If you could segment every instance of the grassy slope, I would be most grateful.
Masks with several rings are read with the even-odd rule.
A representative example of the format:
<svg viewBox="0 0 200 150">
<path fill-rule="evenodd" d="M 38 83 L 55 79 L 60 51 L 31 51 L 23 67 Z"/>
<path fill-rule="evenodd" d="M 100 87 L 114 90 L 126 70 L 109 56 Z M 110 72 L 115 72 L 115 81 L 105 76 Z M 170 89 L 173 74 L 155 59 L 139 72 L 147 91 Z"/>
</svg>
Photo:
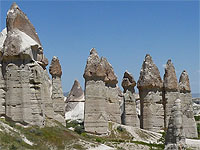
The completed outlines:
<svg viewBox="0 0 200 150">
<path fill-rule="evenodd" d="M 56 149 L 60 150 L 65 149 L 70 150 L 74 149 L 79 150 L 83 150 L 87 149 L 85 145 L 89 144 L 90 147 L 95 147 L 99 145 L 100 144 L 105 144 L 114 148 L 123 150 L 123 147 L 119 144 L 127 143 L 141 145 L 145 146 L 150 149 L 153 150 L 159 150 L 163 149 L 163 145 L 161 144 L 149 144 L 144 142 L 134 141 L 133 142 L 134 137 L 131 136 L 126 130 L 122 129 L 113 130 L 109 136 L 99 137 L 100 136 L 91 135 L 84 133 L 80 134 L 80 135 L 75 132 L 74 132 L 59 124 L 57 126 L 53 127 L 49 127 L 39 128 L 35 126 L 27 128 L 24 128 L 20 126 L 18 126 L 12 123 L 7 122 L 4 120 L 0 120 L 12 127 L 18 130 L 22 134 L 30 141 L 34 143 L 34 145 L 29 145 L 23 141 L 19 133 L 13 131 L 9 133 L 6 133 L 4 128 L 0 125 L 0 149 L 7 149 L 16 150 L 14 149 L 25 150 L 30 149 L 43 150 Z M 4 130 L 4 132 L 1 131 L 2 130 Z"/>
</svg>

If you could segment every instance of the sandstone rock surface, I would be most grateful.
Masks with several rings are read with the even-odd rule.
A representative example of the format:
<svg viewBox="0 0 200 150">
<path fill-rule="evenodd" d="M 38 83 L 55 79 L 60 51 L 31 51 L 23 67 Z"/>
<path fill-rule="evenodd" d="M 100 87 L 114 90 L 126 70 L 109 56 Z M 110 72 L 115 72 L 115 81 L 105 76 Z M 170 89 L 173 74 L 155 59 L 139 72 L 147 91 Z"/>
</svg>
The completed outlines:
<svg viewBox="0 0 200 150">
<path fill-rule="evenodd" d="M 122 82 L 122 86 L 124 89 L 124 106 L 125 104 L 124 111 L 124 118 L 122 119 L 124 124 L 130 126 L 137 127 L 141 126 L 139 124 L 139 120 L 136 110 L 136 100 L 134 96 L 134 90 L 135 92 L 134 88 L 136 84 L 136 83 L 132 75 L 133 74 L 130 74 L 127 70 L 124 74 L 124 76 Z"/>
<path fill-rule="evenodd" d="M 137 86 L 139 90 L 140 100 L 140 105 L 141 112 L 140 110 L 141 115 L 140 120 L 140 124 L 141 128 L 152 131 L 156 131 L 157 132 L 164 127 L 164 111 L 162 99 L 162 83 L 163 85 L 160 75 L 160 73 L 157 67 L 153 62 L 151 56 L 147 54 L 143 63 L 139 79 L 137 83 Z"/>
<path fill-rule="evenodd" d="M 35 125 L 42 126 L 46 124 L 47 120 L 51 120 L 55 119 L 53 107 L 53 102 L 51 98 L 51 88 L 52 84 L 48 75 L 46 68 L 48 61 L 45 57 L 43 53 L 43 49 L 35 29 L 25 14 L 19 8 L 16 3 L 14 3 L 8 11 L 6 23 L 7 29 L 7 34 L 4 30 L 0 37 L 1 51 L 0 53 L 1 59 L 0 78 L 1 78 L 0 85 L 0 109 L 1 107 L 0 115 L 5 115 L 7 119 L 27 125 Z"/>
<path fill-rule="evenodd" d="M 165 72 L 163 82 L 163 99 L 165 110 L 165 121 L 164 119 L 165 125 L 165 129 L 168 125 L 169 119 L 171 112 L 171 110 L 174 104 L 175 100 L 179 98 L 178 83 L 174 66 L 170 59 L 169 59 L 166 64 L 165 68 Z"/>
<path fill-rule="evenodd" d="M 169 120 L 167 132 L 165 139 L 165 150 L 177 150 L 182 149 L 182 150 L 186 148 L 185 143 L 185 135 L 183 127 L 183 115 L 181 109 L 181 100 L 179 99 L 178 98 L 175 102 L 173 107 L 172 108 Z"/>
<path fill-rule="evenodd" d="M 104 57 L 100 59 L 95 49 L 91 49 L 89 58 L 88 58 L 85 70 L 83 77 L 85 78 L 85 109 L 84 124 L 85 130 L 90 132 L 102 134 L 106 133 L 108 128 L 108 122 L 109 120 L 115 122 L 121 123 L 120 109 L 119 98 L 119 93 L 117 85 L 117 78 L 114 72 L 112 67 Z"/>
<path fill-rule="evenodd" d="M 198 137 L 196 123 L 194 117 L 193 106 L 192 101 L 192 97 L 190 87 L 189 77 L 187 72 L 184 70 L 181 75 L 179 80 L 180 96 L 181 101 L 182 105 L 183 119 L 183 126 L 185 133 L 186 137 L 189 138 L 196 138 Z"/>
</svg>

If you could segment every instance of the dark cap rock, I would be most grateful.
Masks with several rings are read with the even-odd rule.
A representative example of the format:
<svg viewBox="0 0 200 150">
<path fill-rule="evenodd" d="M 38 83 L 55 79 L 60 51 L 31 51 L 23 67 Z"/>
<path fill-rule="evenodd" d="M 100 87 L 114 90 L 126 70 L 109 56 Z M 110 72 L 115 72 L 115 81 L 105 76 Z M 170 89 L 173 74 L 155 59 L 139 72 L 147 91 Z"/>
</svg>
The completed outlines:
<svg viewBox="0 0 200 150">
<path fill-rule="evenodd" d="M 189 78 L 188 73 L 184 70 L 181 74 L 179 81 L 179 90 L 182 92 L 191 92 Z"/>
<path fill-rule="evenodd" d="M 104 78 L 105 83 L 109 84 L 110 85 L 116 85 L 118 82 L 117 77 L 114 72 L 113 68 L 109 62 L 108 62 L 106 58 L 102 57 L 100 61 L 100 62 L 105 70 L 106 75 L 105 73 L 105 80 Z"/>
<path fill-rule="evenodd" d="M 118 81 L 113 69 L 111 65 L 107 60 L 107 59 L 102 57 L 101 60 L 99 57 L 96 50 L 93 47 L 90 51 L 90 55 L 88 59 L 87 58 L 87 63 L 85 69 L 83 77 L 87 80 L 103 80 L 105 83 L 113 85 L 118 83 Z"/>
<path fill-rule="evenodd" d="M 90 55 L 87 60 L 87 62 L 84 73 L 83 77 L 87 80 L 94 79 L 104 79 L 105 77 L 105 70 L 100 62 L 100 59 L 95 49 L 93 47 L 90 51 Z"/>
<path fill-rule="evenodd" d="M 162 88 L 162 80 L 160 76 L 160 73 L 157 67 L 153 62 L 152 57 L 148 54 L 147 54 L 144 61 L 140 72 L 140 76 L 138 81 L 137 84 L 138 89 L 145 89 L 158 88 Z"/>
<path fill-rule="evenodd" d="M 134 86 L 135 88 L 136 83 L 132 75 L 132 74 L 127 71 L 124 73 L 123 81 L 122 79 L 122 84 L 121 84 L 124 90 L 125 93 L 127 90 L 128 90 L 133 92 L 134 90 Z"/>
<path fill-rule="evenodd" d="M 61 77 L 62 73 L 62 71 L 60 63 L 58 58 L 54 56 L 51 62 L 49 69 L 50 74 L 54 77 L 55 76 Z"/>
<path fill-rule="evenodd" d="M 164 79 L 163 83 L 164 81 L 163 85 L 165 89 L 178 91 L 178 83 L 175 70 L 174 66 L 170 59 L 169 59 L 166 64 L 165 69 Z"/>
</svg>

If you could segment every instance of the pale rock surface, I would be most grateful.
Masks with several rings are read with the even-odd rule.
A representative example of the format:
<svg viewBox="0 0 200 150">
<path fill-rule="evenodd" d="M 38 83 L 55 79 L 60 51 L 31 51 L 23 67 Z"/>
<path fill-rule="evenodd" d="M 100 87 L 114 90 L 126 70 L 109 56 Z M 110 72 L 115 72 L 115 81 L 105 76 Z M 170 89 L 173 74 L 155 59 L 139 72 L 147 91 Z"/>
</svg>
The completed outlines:
<svg viewBox="0 0 200 150">
<path fill-rule="evenodd" d="M 89 58 L 88 58 L 85 70 L 83 77 L 85 78 L 85 111 L 84 122 L 85 130 L 91 132 L 95 133 L 104 134 L 107 132 L 108 126 L 108 120 L 116 122 L 121 123 L 120 101 L 119 96 L 119 91 L 117 85 L 117 78 L 114 72 L 112 67 L 104 57 L 100 59 L 95 49 L 93 49 L 95 48 L 91 49 Z"/>
<path fill-rule="evenodd" d="M 6 67 L 5 79 L 6 83 L 6 116 L 14 121 L 19 122 L 26 124 L 37 125 L 41 126 L 45 125 L 45 118 L 47 117 L 51 119 L 53 119 L 53 106 L 51 98 L 50 99 L 48 76 L 47 72 L 37 63 L 33 63 L 29 63 L 25 65 L 21 64 L 20 68 L 16 64 L 12 63 L 9 63 Z"/>
<path fill-rule="evenodd" d="M 2 66 L 0 63 L 0 116 L 5 116 L 5 93 L 6 95 L 5 86 L 5 81 L 2 74 Z"/>
<path fill-rule="evenodd" d="M 54 119 L 60 122 L 64 125 L 65 125 L 65 118 L 64 120 L 65 114 L 65 108 L 64 97 L 62 89 L 61 79 L 62 71 L 60 63 L 58 58 L 54 56 L 51 62 L 51 64 L 49 68 L 49 71 L 52 76 L 52 93 L 51 97 L 53 101 L 53 105 L 54 113 L 55 118 Z"/>
<path fill-rule="evenodd" d="M 124 74 L 124 76 L 122 82 L 122 86 L 124 89 L 124 101 L 125 105 L 124 110 L 124 118 L 122 120 L 124 124 L 129 126 L 138 127 L 140 126 L 139 121 L 139 120 L 136 109 L 136 100 L 134 96 L 134 92 L 135 92 L 134 88 L 136 84 L 136 83 L 132 75 L 133 74 L 130 74 L 127 70 Z"/>
<path fill-rule="evenodd" d="M 147 130 L 159 132 L 164 126 L 164 111 L 162 99 L 162 90 L 163 84 L 160 75 L 160 73 L 157 67 L 153 62 L 151 56 L 147 54 L 143 63 L 141 70 L 139 79 L 137 83 L 137 86 L 139 90 L 140 100 L 140 110 L 141 108 L 140 114 L 141 112 L 140 121 L 140 127 Z"/>
<path fill-rule="evenodd" d="M 48 60 L 46 58 L 43 53 L 43 49 L 40 42 L 39 38 L 32 24 L 29 20 L 27 16 L 23 13 L 16 3 L 13 3 L 7 13 L 6 25 L 7 29 L 7 36 L 4 43 L 5 46 L 2 51 L 3 53 L 3 59 L 7 59 L 7 57 L 20 57 L 18 56 L 23 57 L 28 56 L 32 60 L 38 61 L 39 64 L 45 68 L 48 64 Z"/>
<path fill-rule="evenodd" d="M 181 75 L 179 81 L 180 97 L 182 106 L 183 118 L 183 126 L 185 133 L 186 137 L 189 138 L 196 138 L 198 137 L 197 130 L 196 121 L 195 123 L 193 108 L 192 98 L 189 79 L 188 73 L 184 70 Z"/>
<path fill-rule="evenodd" d="M 7 14 L 6 27 L 7 25 L 7 35 L 4 30 L 3 35 L 7 38 L 1 36 L 1 46 L 3 42 L 3 47 L 1 50 L 1 59 L 2 65 L 0 75 L 1 80 L 0 85 L 0 106 L 2 111 L 5 105 L 5 111 L 6 119 L 10 119 L 16 122 L 27 125 L 35 125 L 42 126 L 46 124 L 47 120 L 51 120 L 55 118 L 54 117 L 53 102 L 51 98 L 51 87 L 52 87 L 48 73 L 46 69 L 48 62 L 43 53 L 43 49 L 34 27 L 33 26 L 25 14 L 19 8 L 16 3 L 13 3 Z M 2 84 L 5 80 L 5 85 Z M 6 90 L 6 93 L 2 92 Z"/>
<path fill-rule="evenodd" d="M 4 28 L 0 34 L 0 52 L 2 52 L 4 42 L 6 38 L 7 34 L 7 28 L 5 28 L 5 30 Z"/>
<path fill-rule="evenodd" d="M 171 112 L 171 110 L 174 104 L 175 100 L 179 98 L 178 83 L 174 66 L 170 59 L 169 59 L 166 64 L 165 67 L 165 72 L 163 82 L 163 100 L 165 108 L 165 121 L 164 119 L 165 125 L 165 129 L 168 125 L 169 119 Z"/>
<path fill-rule="evenodd" d="M 65 119 L 68 120 L 76 120 L 80 122 L 83 122 L 84 120 L 84 106 L 85 102 L 84 93 L 81 87 L 79 82 L 77 81 L 79 80 L 75 80 L 71 90 L 70 91 L 69 95 L 67 96 L 65 109 L 66 113 L 65 114 Z"/>
<path fill-rule="evenodd" d="M 165 139 L 165 150 L 184 150 L 186 147 L 186 142 L 184 130 L 183 125 L 183 115 L 181 109 L 182 111 L 181 104 L 181 100 L 179 99 L 178 98 L 175 102 L 173 107 L 172 107 L 170 116 L 168 126 L 167 133 Z"/>
</svg>

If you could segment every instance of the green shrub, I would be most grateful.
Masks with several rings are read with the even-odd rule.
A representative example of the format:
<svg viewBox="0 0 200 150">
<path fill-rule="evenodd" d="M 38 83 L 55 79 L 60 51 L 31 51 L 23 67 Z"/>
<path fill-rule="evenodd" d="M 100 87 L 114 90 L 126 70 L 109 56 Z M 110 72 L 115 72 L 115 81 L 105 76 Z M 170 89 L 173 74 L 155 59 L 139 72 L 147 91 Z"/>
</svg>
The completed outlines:
<svg viewBox="0 0 200 150">
<path fill-rule="evenodd" d="M 78 125 L 78 126 L 75 127 L 74 130 L 76 133 L 81 134 L 85 132 L 83 126 Z"/>
<path fill-rule="evenodd" d="M 200 138 L 200 123 L 197 123 L 197 126 L 198 138 Z"/>
<path fill-rule="evenodd" d="M 97 137 L 96 140 L 96 142 L 102 143 L 103 140 L 101 138 Z"/>
<path fill-rule="evenodd" d="M 200 121 L 200 116 L 194 116 L 195 120 L 196 121 Z"/>
<path fill-rule="evenodd" d="M 162 142 L 160 143 L 165 144 L 165 140 L 166 132 L 162 132 L 161 135 L 162 133 L 162 137 L 160 139 L 159 138 L 157 142 Z"/>
<path fill-rule="evenodd" d="M 66 127 L 68 128 L 73 127 L 74 128 L 79 125 L 79 122 L 75 120 L 71 121 L 67 120 L 66 123 Z"/>
<path fill-rule="evenodd" d="M 120 126 L 118 126 L 117 129 L 117 131 L 122 132 L 126 131 L 125 128 L 124 128 Z"/>
</svg>

